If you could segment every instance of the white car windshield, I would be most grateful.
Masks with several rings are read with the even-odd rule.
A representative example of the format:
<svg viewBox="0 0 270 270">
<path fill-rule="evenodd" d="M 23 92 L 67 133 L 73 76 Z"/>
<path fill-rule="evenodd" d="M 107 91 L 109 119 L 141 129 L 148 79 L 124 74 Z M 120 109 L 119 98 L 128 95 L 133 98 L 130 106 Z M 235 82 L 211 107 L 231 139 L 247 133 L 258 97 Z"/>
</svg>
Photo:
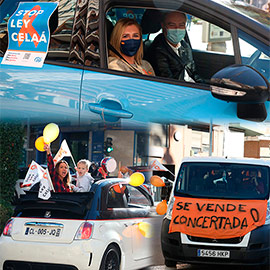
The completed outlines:
<svg viewBox="0 0 270 270">
<path fill-rule="evenodd" d="M 182 164 L 175 188 L 175 193 L 185 194 L 194 197 L 221 198 L 256 199 L 265 199 L 269 193 L 269 167 L 264 166 L 240 164 L 226 163 L 188 162 Z"/>
</svg>

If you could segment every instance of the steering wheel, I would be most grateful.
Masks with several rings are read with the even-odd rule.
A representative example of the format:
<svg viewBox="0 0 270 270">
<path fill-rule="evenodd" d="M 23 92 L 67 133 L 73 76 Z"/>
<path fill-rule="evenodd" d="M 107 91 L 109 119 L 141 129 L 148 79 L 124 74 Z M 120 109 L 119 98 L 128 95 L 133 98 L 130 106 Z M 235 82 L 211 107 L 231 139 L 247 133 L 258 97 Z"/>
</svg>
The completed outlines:
<svg viewBox="0 0 270 270">
<path fill-rule="evenodd" d="M 255 61 L 260 57 L 262 52 L 261 51 L 257 49 L 250 57 L 247 62 L 247 65 L 252 66 Z"/>
<path fill-rule="evenodd" d="M 252 66 L 256 60 L 260 57 L 262 53 L 261 51 L 257 49 L 250 57 L 247 61 L 246 65 Z M 269 67 L 265 69 L 266 68 L 260 67 L 259 65 L 255 67 L 257 71 L 258 70 L 269 82 L 270 80 Z"/>
</svg>

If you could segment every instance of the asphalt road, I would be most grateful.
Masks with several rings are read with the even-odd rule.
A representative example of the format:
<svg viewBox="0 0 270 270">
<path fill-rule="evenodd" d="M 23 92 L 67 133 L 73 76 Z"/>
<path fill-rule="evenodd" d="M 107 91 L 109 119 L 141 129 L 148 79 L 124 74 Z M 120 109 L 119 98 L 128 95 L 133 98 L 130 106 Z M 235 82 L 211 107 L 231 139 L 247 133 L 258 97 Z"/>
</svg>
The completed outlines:
<svg viewBox="0 0 270 270">
<path fill-rule="evenodd" d="M 233 266 L 215 265 L 195 265 L 183 264 L 179 264 L 178 263 L 177 268 L 169 268 L 163 265 L 156 266 L 152 266 L 144 269 L 142 270 L 168 270 L 179 269 L 184 270 L 182 269 L 197 270 L 238 270 L 259 270 L 260 268 L 253 267 L 239 266 Z"/>
<path fill-rule="evenodd" d="M 201 265 L 179 264 L 178 263 L 176 268 L 169 268 L 164 265 L 164 258 L 161 250 L 160 235 L 163 216 L 159 216 L 153 220 L 152 227 L 153 225 L 153 244 L 152 249 L 153 247 L 154 255 L 153 266 L 146 268 L 140 270 L 168 270 L 179 269 L 184 270 L 182 269 L 197 270 L 260 270 L 260 268 L 258 267 L 250 266 L 252 267 L 242 266 L 235 266 L 213 265 Z"/>
</svg>

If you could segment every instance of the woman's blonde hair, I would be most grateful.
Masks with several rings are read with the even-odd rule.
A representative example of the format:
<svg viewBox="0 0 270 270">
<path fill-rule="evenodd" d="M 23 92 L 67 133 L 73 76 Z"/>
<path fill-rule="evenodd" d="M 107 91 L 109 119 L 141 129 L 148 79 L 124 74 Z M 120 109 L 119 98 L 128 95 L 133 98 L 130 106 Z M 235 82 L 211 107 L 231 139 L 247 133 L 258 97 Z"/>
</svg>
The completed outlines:
<svg viewBox="0 0 270 270">
<path fill-rule="evenodd" d="M 136 25 L 139 30 L 141 42 L 140 46 L 137 52 L 134 57 L 135 57 L 135 61 L 139 64 L 141 64 L 142 63 L 143 53 L 142 31 L 140 26 L 137 22 L 137 21 L 132 19 L 126 18 L 122 18 L 115 25 L 111 35 L 110 43 L 119 53 L 121 52 L 120 48 L 120 44 L 122 37 L 123 34 L 126 27 L 132 25 Z M 114 56 L 115 57 L 120 58 L 119 56 L 114 53 L 115 52 L 110 51 L 110 56 Z"/>
</svg>

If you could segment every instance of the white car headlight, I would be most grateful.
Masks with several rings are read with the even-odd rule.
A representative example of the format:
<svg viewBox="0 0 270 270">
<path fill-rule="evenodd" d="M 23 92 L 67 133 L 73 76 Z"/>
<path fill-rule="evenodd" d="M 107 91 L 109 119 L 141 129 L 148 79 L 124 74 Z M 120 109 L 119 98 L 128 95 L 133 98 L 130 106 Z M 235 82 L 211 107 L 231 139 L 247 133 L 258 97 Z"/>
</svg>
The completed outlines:
<svg viewBox="0 0 270 270">
<path fill-rule="evenodd" d="M 270 200 L 268 200 L 267 205 L 267 210 L 265 224 L 266 225 L 270 224 Z"/>
<path fill-rule="evenodd" d="M 175 200 L 174 196 L 171 196 L 168 203 L 167 212 L 165 216 L 165 218 L 169 219 L 170 221 L 172 217 L 173 204 L 174 205 Z"/>
</svg>

